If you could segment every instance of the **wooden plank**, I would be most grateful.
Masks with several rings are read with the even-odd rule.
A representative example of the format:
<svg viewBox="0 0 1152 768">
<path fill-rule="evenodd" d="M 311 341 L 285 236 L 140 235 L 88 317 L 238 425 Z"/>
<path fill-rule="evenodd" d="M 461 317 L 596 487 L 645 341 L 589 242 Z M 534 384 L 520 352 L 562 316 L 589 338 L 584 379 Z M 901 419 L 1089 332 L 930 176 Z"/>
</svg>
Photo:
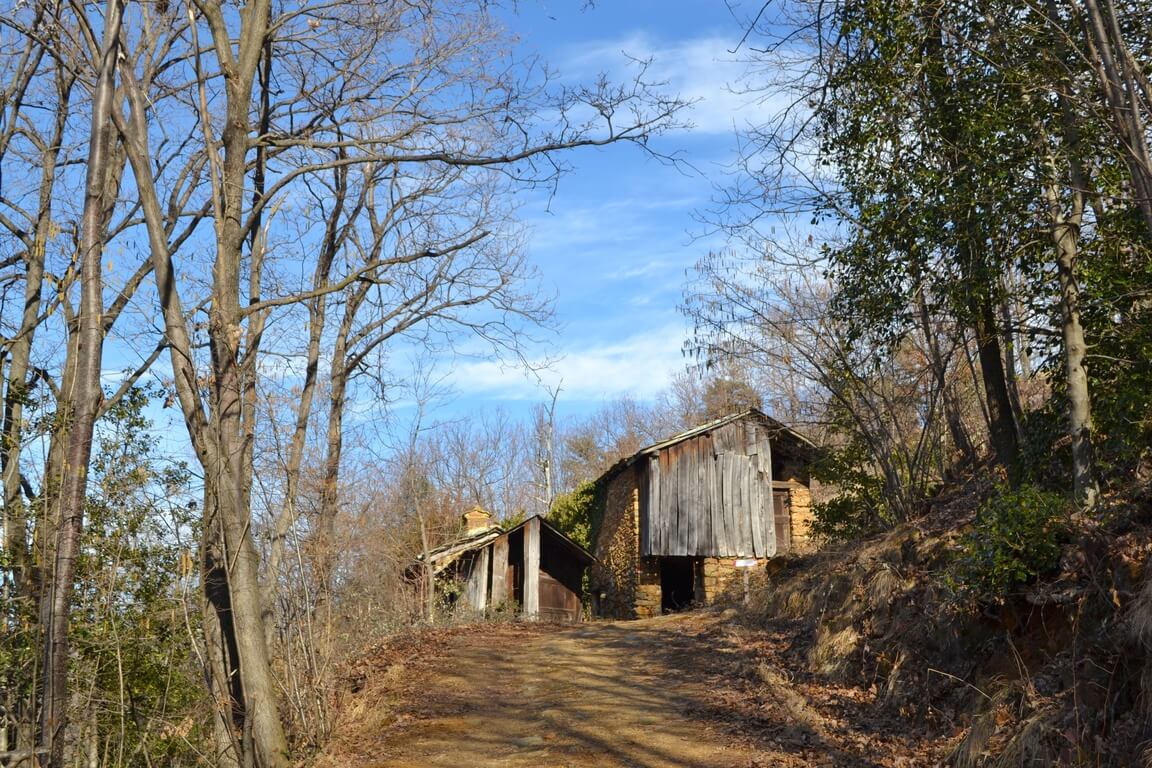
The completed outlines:
<svg viewBox="0 0 1152 768">
<path fill-rule="evenodd" d="M 731 548 L 731 532 L 728 518 L 733 505 L 733 501 L 738 499 L 739 490 L 736 484 L 737 478 L 736 468 L 742 457 L 738 452 L 727 456 L 723 469 L 724 501 L 717 513 L 716 519 L 717 533 L 717 556 L 726 556 Z"/>
<path fill-rule="evenodd" d="M 791 550 L 791 523 L 790 492 L 786 490 L 772 490 L 774 526 L 776 535 L 776 554 L 782 554 Z"/>
<path fill-rule="evenodd" d="M 649 548 L 645 554 L 651 555 L 659 552 L 663 539 L 662 532 L 663 520 L 665 515 L 667 476 L 661 455 L 658 453 L 650 459 L 652 470 L 658 477 L 658 488 L 654 495 L 649 510 Z"/>
<path fill-rule="evenodd" d="M 488 600 L 488 588 L 490 572 L 490 558 L 491 546 L 485 546 L 478 554 L 473 570 L 473 574 L 476 578 L 476 588 L 474 596 L 475 600 L 473 608 L 478 611 L 482 612 L 487 608 Z"/>
<path fill-rule="evenodd" d="M 693 470 L 691 475 L 694 480 L 693 497 L 693 503 L 690 516 L 687 521 L 685 536 L 685 548 L 683 554 L 692 555 L 696 554 L 703 517 L 707 514 L 708 505 L 707 492 L 707 463 L 710 459 L 712 453 L 707 436 L 699 436 L 693 455 Z"/>
<path fill-rule="evenodd" d="M 715 515 L 723 501 L 722 484 L 722 462 L 727 458 L 727 454 L 720 454 L 712 457 L 708 463 L 709 487 L 708 509 L 701 517 L 701 529 L 697 548 L 694 554 L 698 556 L 706 556 L 716 551 L 716 546 L 714 528 Z"/>
<path fill-rule="evenodd" d="M 753 533 L 753 521 L 760 501 L 758 491 L 758 473 L 756 469 L 757 456 L 752 456 L 742 469 L 743 479 L 746 490 L 746 503 L 742 505 L 741 513 L 735 522 L 739 527 L 739 544 L 737 548 L 736 556 L 747 557 L 756 555 L 755 541 Z"/>
<path fill-rule="evenodd" d="M 762 544 L 758 557 L 773 557 L 776 553 L 776 545 L 775 528 L 772 511 L 772 490 L 768 474 L 763 471 L 763 465 L 768 464 L 768 457 L 762 453 L 759 458 L 761 459 L 756 476 L 756 503 L 758 514 L 756 522 L 762 538 Z"/>
<path fill-rule="evenodd" d="M 768 433 L 765 429 L 762 434 L 763 456 L 763 494 L 764 502 L 763 506 L 766 532 L 765 557 L 775 556 L 779 551 L 774 518 L 773 486 L 772 449 Z"/>
<path fill-rule="evenodd" d="M 742 519 L 747 501 L 747 460 L 735 462 L 732 468 L 734 487 L 740 487 L 741 505 L 730 504 L 726 505 L 725 516 L 728 544 L 725 556 L 735 556 L 740 554 L 742 547 L 742 529 L 739 521 Z"/>
<path fill-rule="evenodd" d="M 684 450 L 678 457 L 678 471 L 680 478 L 681 493 L 679 501 L 675 539 L 671 554 L 678 556 L 687 554 L 688 527 L 690 524 L 695 502 L 695 492 L 696 484 L 694 478 L 695 465 L 693 459 L 695 445 L 691 442 L 684 444 Z"/>
<path fill-rule="evenodd" d="M 540 581 L 540 614 L 543 619 L 551 621 L 559 621 L 573 623 L 581 620 L 581 604 L 580 597 L 569 589 L 563 584 L 546 573 L 541 572 Z"/>
<path fill-rule="evenodd" d="M 756 486 L 755 503 L 748 504 L 748 515 L 752 547 L 752 551 L 756 557 L 766 557 L 768 541 L 766 537 L 766 526 L 771 525 L 770 514 L 765 514 L 765 504 L 771 501 L 771 489 L 764 489 L 762 472 L 754 471 L 750 474 L 750 481 Z M 757 455 L 757 460 L 761 459 L 763 455 Z M 767 491 L 767 497 L 763 494 Z"/>
<path fill-rule="evenodd" d="M 670 466 L 675 478 L 675 495 L 669 510 L 669 516 L 665 548 L 662 554 L 672 555 L 676 552 L 679 529 L 679 520 L 681 513 L 681 509 L 684 505 L 684 489 L 682 452 L 676 453 L 671 453 L 678 450 L 676 446 L 670 450 Z"/>
<path fill-rule="evenodd" d="M 690 514 L 685 521 L 683 541 L 683 555 L 694 555 L 694 548 L 699 529 L 699 520 L 705 508 L 705 484 L 704 467 L 705 457 L 711 454 L 711 442 L 705 434 L 698 438 L 694 447 L 689 475 L 689 479 L 692 484 L 692 501 Z"/>
<path fill-rule="evenodd" d="M 539 613 L 540 559 L 540 520 L 537 516 L 528 520 L 523 529 L 524 535 L 524 582 L 523 593 L 524 597 L 523 614 L 526 618 L 535 619 Z"/>
<path fill-rule="evenodd" d="M 646 506 L 641 509 L 641 525 L 640 538 L 642 555 L 651 555 L 653 551 L 654 538 L 658 537 L 657 533 L 654 537 L 654 530 L 658 529 L 660 516 L 660 485 L 661 481 L 659 455 L 649 457 L 647 464 L 648 481 L 647 486 L 647 497 L 643 502 Z"/>
<path fill-rule="evenodd" d="M 509 548 L 508 535 L 502 535 L 492 544 L 492 573 L 491 604 L 497 606 L 508 600 L 508 581 L 507 577 Z"/>
</svg>

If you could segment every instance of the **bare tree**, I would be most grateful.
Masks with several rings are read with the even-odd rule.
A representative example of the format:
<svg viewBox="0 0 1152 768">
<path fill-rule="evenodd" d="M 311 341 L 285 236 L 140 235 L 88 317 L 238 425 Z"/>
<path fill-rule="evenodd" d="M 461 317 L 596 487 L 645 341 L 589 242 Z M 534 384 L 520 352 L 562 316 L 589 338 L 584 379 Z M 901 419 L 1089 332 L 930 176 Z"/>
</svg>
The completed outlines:
<svg viewBox="0 0 1152 768">
<path fill-rule="evenodd" d="M 42 604 L 42 625 L 45 629 L 43 686 L 41 718 L 41 744 L 47 753 L 47 766 L 64 765 L 64 730 L 67 723 L 69 636 L 73 583 L 79 549 L 94 428 L 102 396 L 101 380 L 102 348 L 104 332 L 102 262 L 108 210 L 120 183 L 111 154 L 116 138 L 111 119 L 123 8 L 121 0 L 108 0 L 103 21 L 103 40 L 98 49 L 96 75 L 92 99 L 91 122 L 84 201 L 80 231 L 80 307 L 75 330 L 75 369 L 72 392 L 66 403 L 67 441 L 59 494 L 59 520 L 56 530 L 53 570 L 48 584 L 49 596 Z"/>
<path fill-rule="evenodd" d="M 948 385 L 951 375 L 942 380 L 934 373 L 925 339 L 912 334 L 896 351 L 870 345 L 850 335 L 848 326 L 828 311 L 832 287 L 800 265 L 814 256 L 804 243 L 790 250 L 777 246 L 771 253 L 744 257 L 740 267 L 732 263 L 737 256 L 712 255 L 698 264 L 699 279 L 688 298 L 686 307 L 696 326 L 693 348 L 702 359 L 737 357 L 770 381 L 789 382 L 800 394 L 803 410 L 793 415 L 794 423 L 817 440 L 825 443 L 833 429 L 858 437 L 867 448 L 867 456 L 883 480 L 886 496 L 895 519 L 910 517 L 927 487 L 940 478 L 942 387 Z M 953 349 L 940 352 L 947 373 L 954 367 Z"/>
<path fill-rule="evenodd" d="M 189 51 L 176 65 L 193 82 L 190 117 L 198 122 L 209 181 L 206 198 L 214 220 L 205 336 L 210 356 L 201 371 L 194 336 L 200 332 L 184 309 L 200 299 L 183 298 L 195 281 L 175 271 L 169 235 L 172 213 L 161 205 L 150 162 L 149 98 L 134 72 L 123 77 L 130 114 L 121 120 L 148 231 L 177 398 L 205 479 L 203 563 L 206 598 L 205 625 L 214 662 L 211 676 L 218 701 L 230 703 L 220 719 L 221 751 L 244 763 L 272 766 L 285 764 L 287 744 L 279 718 L 265 634 L 249 500 L 252 479 L 253 389 L 267 324 L 275 311 L 344 291 L 346 307 L 371 301 L 392 278 L 385 270 L 423 259 L 438 266 L 450 263 L 450 255 L 477 241 L 470 237 L 442 243 L 418 237 L 400 240 L 401 248 L 378 250 L 366 240 L 362 260 L 345 262 L 342 276 L 264 294 L 271 268 L 267 233 L 280 205 L 292 205 L 308 180 L 339 167 L 369 167 L 401 179 L 421 178 L 413 169 L 490 169 L 520 183 L 550 181 L 562 168 L 554 153 L 576 147 L 623 141 L 642 143 L 669 124 L 681 103 L 659 97 L 642 79 L 624 88 L 602 84 L 550 94 L 539 80 L 515 81 L 508 63 L 495 58 L 493 26 L 482 6 L 473 11 L 457 4 L 383 7 L 375 3 L 280 7 L 267 0 L 255 0 L 236 11 L 204 1 L 190 6 Z M 546 106 L 559 116 L 555 129 L 537 129 L 534 116 Z M 393 304 L 365 325 L 382 320 L 373 334 L 387 331 Z M 275 81 L 288 99 L 258 85 Z M 348 323 L 349 342 L 357 333 L 355 321 Z"/>
</svg>

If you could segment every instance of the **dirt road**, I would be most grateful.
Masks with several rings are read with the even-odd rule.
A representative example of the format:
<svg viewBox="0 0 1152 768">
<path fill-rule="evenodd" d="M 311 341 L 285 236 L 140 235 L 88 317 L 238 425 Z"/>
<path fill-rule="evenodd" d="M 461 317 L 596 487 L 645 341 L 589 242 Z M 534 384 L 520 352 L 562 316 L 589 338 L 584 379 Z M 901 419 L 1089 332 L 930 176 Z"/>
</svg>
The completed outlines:
<svg viewBox="0 0 1152 768">
<path fill-rule="evenodd" d="M 731 639 L 721 619 L 713 614 L 688 614 L 641 621 L 588 624 L 571 628 L 513 625 L 480 627 L 427 636 L 374 662 L 363 671 L 358 690 L 344 703 L 336 734 L 317 765 L 383 768 L 561 767 L 576 768 L 753 768 L 761 766 L 867 766 L 902 764 L 872 761 L 873 747 L 845 748 L 840 722 L 808 706 L 798 693 L 767 689 L 758 653 Z"/>
</svg>

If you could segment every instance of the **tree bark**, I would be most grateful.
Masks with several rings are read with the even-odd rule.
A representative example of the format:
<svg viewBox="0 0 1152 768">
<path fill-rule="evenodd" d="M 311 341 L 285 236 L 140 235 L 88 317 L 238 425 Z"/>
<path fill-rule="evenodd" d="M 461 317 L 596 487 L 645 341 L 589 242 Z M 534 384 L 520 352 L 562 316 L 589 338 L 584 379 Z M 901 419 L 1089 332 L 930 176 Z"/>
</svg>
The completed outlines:
<svg viewBox="0 0 1152 768">
<path fill-rule="evenodd" d="M 1065 217 L 1061 208 L 1058 193 L 1054 185 L 1049 185 L 1047 192 L 1060 289 L 1060 304 L 1064 350 L 1064 369 L 1068 403 L 1068 429 L 1071 440 L 1073 471 L 1073 492 L 1078 505 L 1083 510 L 1092 510 L 1099 499 L 1094 466 L 1093 426 L 1088 378 L 1085 363 L 1087 346 L 1080 316 L 1080 294 L 1075 272 L 1078 247 L 1077 243 L 1083 208 L 1082 196 L 1077 190 L 1072 213 Z"/>
<path fill-rule="evenodd" d="M 121 0 L 108 0 L 104 21 L 104 33 L 92 105 L 91 129 L 80 236 L 81 302 L 76 328 L 75 385 L 71 399 L 62 403 L 68 425 L 67 444 L 59 500 L 59 517 L 49 599 L 42 605 L 42 622 L 45 628 L 43 681 L 40 739 L 48 754 L 47 766 L 63 766 L 68 700 L 69 621 L 76 562 L 79 553 L 94 426 L 102 393 L 100 375 L 102 359 L 103 330 L 102 259 L 108 208 L 108 179 L 111 166 L 110 157 L 115 136 L 111 119 L 123 8 Z"/>
<path fill-rule="evenodd" d="M 1055 90 L 1059 106 L 1060 131 L 1068 161 L 1071 210 L 1066 214 L 1061 200 L 1056 159 L 1050 149 L 1045 153 L 1049 175 L 1045 189 L 1060 290 L 1061 331 L 1064 348 L 1064 369 L 1068 403 L 1068 431 L 1072 446 L 1073 493 L 1078 506 L 1085 511 L 1095 509 L 1099 494 L 1095 466 L 1092 410 L 1088 377 L 1086 368 L 1087 344 L 1081 320 L 1079 284 L 1076 275 L 1078 244 L 1085 206 L 1085 197 L 1091 189 L 1089 175 L 1079 157 L 1082 150 L 1080 127 L 1067 93 L 1072 84 L 1066 81 L 1057 83 Z M 1047 7 L 1050 22 L 1056 23 L 1057 17 L 1054 0 L 1049 0 Z M 1063 53 L 1064 43 L 1058 42 L 1058 53 Z M 1138 113 L 1131 118 L 1138 121 Z"/>
<path fill-rule="evenodd" d="M 1102 8 L 1099 0 L 1084 0 L 1084 18 L 1091 43 L 1089 59 L 1095 68 L 1098 82 L 1112 117 L 1112 128 L 1120 144 L 1133 187 L 1134 199 L 1150 236 L 1152 236 L 1152 159 L 1145 117 L 1152 94 L 1141 66 L 1124 39 L 1114 2 L 1105 0 L 1106 8 Z M 1049 19 L 1061 33 L 1058 16 L 1049 4 Z"/>
<path fill-rule="evenodd" d="M 990 423 L 990 438 L 997 463 L 1006 471 L 1010 483 L 1015 484 L 1018 480 L 1019 437 L 1017 420 L 1007 382 L 1002 349 L 992 301 L 985 291 L 975 288 L 975 284 L 986 285 L 979 277 L 973 277 L 974 289 L 970 295 L 969 310 L 976 344 L 981 376 Z"/>
</svg>

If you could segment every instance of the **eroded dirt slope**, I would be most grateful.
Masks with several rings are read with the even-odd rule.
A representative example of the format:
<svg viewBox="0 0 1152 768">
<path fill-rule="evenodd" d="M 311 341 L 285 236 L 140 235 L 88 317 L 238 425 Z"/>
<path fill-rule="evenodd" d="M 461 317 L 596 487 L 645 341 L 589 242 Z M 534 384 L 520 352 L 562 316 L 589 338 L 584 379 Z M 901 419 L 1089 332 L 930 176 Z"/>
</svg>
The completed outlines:
<svg viewBox="0 0 1152 768">
<path fill-rule="evenodd" d="M 573 628 L 497 624 L 431 632 L 379 652 L 354 675 L 354 691 L 345 697 L 334 737 L 317 764 L 326 767 L 509 766 L 744 768 L 775 766 L 868 766 L 931 765 L 940 745 L 895 733 L 890 724 L 870 721 L 869 706 L 852 690 L 804 685 L 773 661 L 788 644 L 787 636 L 748 636 L 715 613 L 696 613 L 641 621 L 588 624 Z"/>
</svg>

